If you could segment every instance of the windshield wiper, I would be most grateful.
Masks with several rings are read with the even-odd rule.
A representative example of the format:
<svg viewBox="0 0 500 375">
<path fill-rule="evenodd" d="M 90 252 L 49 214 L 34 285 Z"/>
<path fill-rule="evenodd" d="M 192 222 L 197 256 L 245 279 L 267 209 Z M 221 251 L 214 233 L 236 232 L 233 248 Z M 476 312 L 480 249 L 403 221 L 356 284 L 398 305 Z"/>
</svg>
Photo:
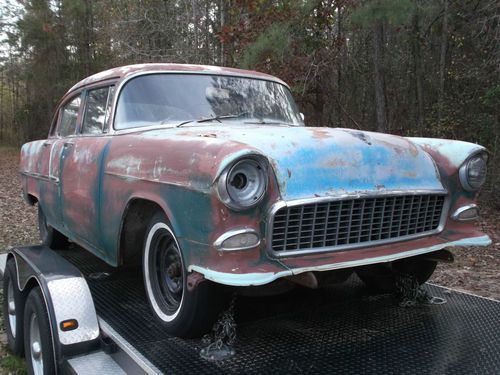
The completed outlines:
<svg viewBox="0 0 500 375">
<path fill-rule="evenodd" d="M 297 125 L 289 123 L 277 121 L 268 121 L 261 120 L 257 121 L 245 121 L 244 124 L 249 124 L 268 125 L 280 125 L 293 126 L 297 126 Z"/>
<path fill-rule="evenodd" d="M 241 113 L 216 116 L 201 119 L 195 120 L 193 119 L 182 122 L 175 127 L 179 127 L 183 125 L 194 122 L 199 123 L 215 121 L 218 121 L 219 123 L 223 122 L 219 120 L 227 119 L 238 118 L 248 114 L 248 112 L 241 112 Z"/>
</svg>

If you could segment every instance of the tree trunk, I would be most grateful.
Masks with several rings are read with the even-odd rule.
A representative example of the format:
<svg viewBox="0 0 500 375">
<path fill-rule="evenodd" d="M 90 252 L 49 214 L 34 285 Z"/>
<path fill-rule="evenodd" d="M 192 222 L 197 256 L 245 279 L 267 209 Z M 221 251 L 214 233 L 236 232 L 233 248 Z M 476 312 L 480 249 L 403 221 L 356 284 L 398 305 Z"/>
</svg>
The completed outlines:
<svg viewBox="0 0 500 375">
<path fill-rule="evenodd" d="M 337 113 L 338 119 L 337 126 L 342 128 L 342 109 L 341 98 L 342 76 L 342 62 L 343 64 L 342 54 L 339 55 L 337 66 Z M 343 31 L 342 26 L 341 8 L 337 6 L 337 40 L 342 40 L 343 35 L 342 34 Z M 341 47 L 345 50 L 345 46 Z"/>
<path fill-rule="evenodd" d="M 443 14 L 442 33 L 441 36 L 440 57 L 439 74 L 439 81 L 438 104 L 438 123 L 441 123 L 442 119 L 442 115 L 444 102 L 444 89 L 445 77 L 446 59 L 448 32 L 448 0 L 443 0 L 443 5 L 444 9 Z"/>
<path fill-rule="evenodd" d="M 420 43 L 421 39 L 419 23 L 419 16 L 416 12 L 413 18 L 413 50 L 414 68 L 414 72 L 416 95 L 416 99 L 417 103 L 416 110 L 417 111 L 416 116 L 417 134 L 422 137 L 424 129 L 424 104 L 423 81 L 422 52 Z"/>
<path fill-rule="evenodd" d="M 373 65 L 374 81 L 375 99 L 376 119 L 377 131 L 382 132 L 387 132 L 387 120 L 386 103 L 385 84 L 383 63 L 383 40 L 384 26 L 381 21 L 377 21 L 373 26 Z"/>
</svg>

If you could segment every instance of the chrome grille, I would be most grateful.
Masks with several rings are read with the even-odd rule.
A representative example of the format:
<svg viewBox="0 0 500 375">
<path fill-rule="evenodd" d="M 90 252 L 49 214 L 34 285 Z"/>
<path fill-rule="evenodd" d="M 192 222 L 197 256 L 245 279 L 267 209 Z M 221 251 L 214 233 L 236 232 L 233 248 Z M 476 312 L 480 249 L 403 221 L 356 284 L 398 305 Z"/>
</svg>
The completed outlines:
<svg viewBox="0 0 500 375">
<path fill-rule="evenodd" d="M 440 222 L 446 196 L 437 194 L 422 194 L 420 195 L 406 195 L 373 197 L 339 200 L 282 207 L 275 212 L 271 230 L 271 249 L 275 252 L 286 252 L 303 251 L 328 248 L 332 250 L 373 242 L 391 242 L 401 238 L 433 232 L 438 229 Z"/>
</svg>

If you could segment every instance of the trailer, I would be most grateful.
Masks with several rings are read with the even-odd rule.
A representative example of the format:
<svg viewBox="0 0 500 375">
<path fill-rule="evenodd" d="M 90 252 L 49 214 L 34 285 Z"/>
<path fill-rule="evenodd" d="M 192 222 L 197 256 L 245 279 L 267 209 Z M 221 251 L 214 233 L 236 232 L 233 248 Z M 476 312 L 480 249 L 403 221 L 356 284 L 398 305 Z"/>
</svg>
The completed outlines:
<svg viewBox="0 0 500 375">
<path fill-rule="evenodd" d="M 39 245 L 12 248 L 0 257 L 0 265 L 4 288 L 4 319 L 11 347 L 16 354 L 25 354 L 34 373 L 106 374 L 167 374 L 204 373 L 216 374 L 247 373 L 251 374 L 272 373 L 280 374 L 325 373 L 357 374 L 361 373 L 436 374 L 497 374 L 500 370 L 500 302 L 429 284 L 423 290 L 447 302 L 443 304 L 420 304 L 409 307 L 401 306 L 392 295 L 370 293 L 354 275 L 343 284 L 316 290 L 298 288 L 294 291 L 271 297 L 236 297 L 227 315 L 235 319 L 237 337 L 223 357 L 211 356 L 206 349 L 214 346 L 215 334 L 198 339 L 182 339 L 166 335 L 148 308 L 139 267 L 112 268 L 76 245 L 61 251 Z"/>
</svg>

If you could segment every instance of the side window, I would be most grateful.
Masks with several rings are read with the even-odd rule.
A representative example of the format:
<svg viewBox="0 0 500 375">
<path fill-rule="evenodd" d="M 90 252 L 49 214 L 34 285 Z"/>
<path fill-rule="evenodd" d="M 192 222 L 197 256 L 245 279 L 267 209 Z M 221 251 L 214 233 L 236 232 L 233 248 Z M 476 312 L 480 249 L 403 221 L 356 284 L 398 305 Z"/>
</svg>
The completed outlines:
<svg viewBox="0 0 500 375">
<path fill-rule="evenodd" d="M 106 87 L 87 91 L 87 97 L 85 111 L 82 129 L 82 134 L 100 134 L 104 132 L 109 116 L 112 100 L 112 96 L 114 91 L 114 87 Z"/>
<path fill-rule="evenodd" d="M 76 130 L 77 120 L 78 113 L 81 101 L 80 96 L 77 96 L 64 106 L 61 111 L 61 120 L 59 126 L 59 135 L 63 137 L 75 134 Z"/>
</svg>

